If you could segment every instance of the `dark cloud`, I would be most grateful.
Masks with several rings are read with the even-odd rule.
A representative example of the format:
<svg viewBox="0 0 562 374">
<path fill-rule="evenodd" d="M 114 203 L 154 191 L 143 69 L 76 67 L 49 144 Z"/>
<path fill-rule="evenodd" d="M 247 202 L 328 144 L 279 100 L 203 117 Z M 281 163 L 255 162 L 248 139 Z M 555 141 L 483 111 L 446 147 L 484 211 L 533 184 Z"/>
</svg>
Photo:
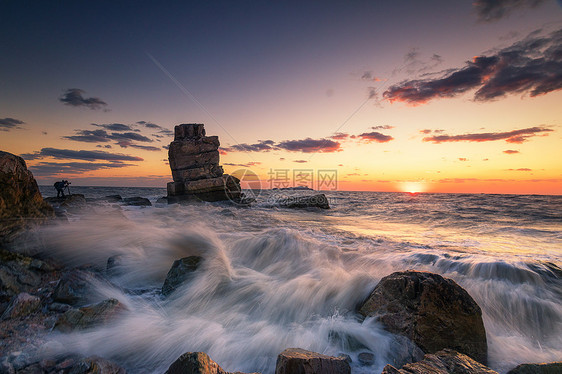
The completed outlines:
<svg viewBox="0 0 562 374">
<path fill-rule="evenodd" d="M 223 165 L 228 166 L 232 166 L 245 167 L 247 168 L 253 166 L 259 165 L 262 163 L 260 162 L 249 162 L 245 164 L 241 163 L 223 163 Z"/>
<path fill-rule="evenodd" d="M 363 133 L 358 135 L 358 137 L 362 140 L 369 142 L 376 142 L 383 143 L 388 142 L 394 139 L 392 136 L 386 135 L 379 132 L 374 131 L 374 132 Z"/>
<path fill-rule="evenodd" d="M 458 158 L 458 160 L 462 162 L 467 161 L 469 160 L 466 158 Z"/>
<path fill-rule="evenodd" d="M 103 163 L 81 162 L 58 163 L 52 162 L 41 162 L 38 164 L 28 168 L 37 176 L 45 176 L 61 174 L 72 174 L 104 169 L 121 168 L 131 166 L 136 166 L 133 164 L 129 164 L 121 162 Z"/>
<path fill-rule="evenodd" d="M 434 129 L 436 130 L 428 129 L 423 129 L 419 131 L 419 132 L 423 134 L 429 134 L 433 132 L 434 133 L 442 133 L 445 131 L 441 129 Z"/>
<path fill-rule="evenodd" d="M 520 171 L 529 172 L 533 170 L 529 168 L 528 168 L 520 168 L 516 169 L 506 169 L 509 171 Z"/>
<path fill-rule="evenodd" d="M 92 123 L 93 126 L 101 127 L 111 131 L 133 131 L 132 127 L 128 125 L 118 123 L 108 124 L 98 124 Z"/>
<path fill-rule="evenodd" d="M 107 103 L 96 97 L 85 98 L 81 95 L 86 92 L 80 89 L 74 88 L 70 88 L 72 89 L 67 89 L 65 93 L 58 100 L 66 105 L 79 107 L 80 106 L 84 106 L 90 109 L 94 110 L 103 108 L 107 106 Z"/>
<path fill-rule="evenodd" d="M 129 146 L 133 148 L 135 148 L 144 150 L 149 151 L 161 151 L 161 148 L 152 146 L 139 145 L 135 144 L 131 144 L 127 146 Z"/>
<path fill-rule="evenodd" d="M 479 21 L 486 22 L 496 21 L 508 15 L 516 9 L 519 8 L 531 8 L 536 7 L 544 2 L 544 0 L 474 0 L 473 5 Z"/>
<path fill-rule="evenodd" d="M 144 142 L 153 142 L 153 140 L 147 137 L 142 135 L 135 132 L 127 132 L 125 133 L 111 133 L 108 137 L 113 140 L 128 140 Z"/>
<path fill-rule="evenodd" d="M 339 142 L 328 139 L 317 139 L 308 138 L 300 140 L 291 140 L 283 141 L 277 144 L 276 147 L 282 149 L 293 152 L 313 153 L 316 152 L 329 153 L 334 152 L 341 151 L 341 145 Z"/>
<path fill-rule="evenodd" d="M 7 117 L 5 118 L 0 119 L 0 131 L 9 131 L 13 129 L 20 129 L 21 127 L 17 126 L 26 123 L 20 120 L 8 117 Z"/>
<path fill-rule="evenodd" d="M 375 126 L 371 127 L 371 129 L 376 130 L 387 130 L 396 128 L 394 126 L 386 125 L 377 125 L 379 126 Z"/>
<path fill-rule="evenodd" d="M 337 140 L 341 140 L 345 139 L 349 137 L 349 134 L 345 133 L 337 132 L 338 133 L 333 133 L 335 134 L 329 137 L 331 139 Z"/>
<path fill-rule="evenodd" d="M 292 162 L 299 163 L 306 163 L 309 161 L 305 160 L 295 160 Z"/>
<path fill-rule="evenodd" d="M 230 152 L 234 151 L 255 152 L 267 152 L 275 149 L 275 142 L 271 140 L 267 140 L 263 141 L 258 141 L 258 143 L 250 144 L 244 143 L 238 144 L 228 147 L 223 147 L 223 150 Z"/>
<path fill-rule="evenodd" d="M 542 127 L 532 127 L 523 129 L 504 132 L 480 133 L 457 135 L 437 135 L 423 138 L 423 141 L 436 143 L 468 141 L 469 142 L 482 142 L 489 141 L 504 140 L 509 143 L 522 143 L 532 137 L 539 133 L 550 132 L 554 130 Z"/>
<path fill-rule="evenodd" d="M 113 147 L 110 145 L 98 145 L 100 144 L 96 145 L 96 147 L 101 148 L 106 148 L 110 149 Z"/>
<path fill-rule="evenodd" d="M 110 141 L 109 134 L 104 130 L 79 130 L 75 132 L 78 135 L 69 136 L 65 136 L 62 138 L 76 141 L 93 143 L 108 142 Z"/>
<path fill-rule="evenodd" d="M 218 151 L 220 155 L 227 155 L 228 153 L 228 152 L 221 148 L 219 148 Z"/>
<path fill-rule="evenodd" d="M 503 153 L 510 154 L 514 154 L 521 153 L 517 150 L 504 150 Z"/>
<path fill-rule="evenodd" d="M 478 56 L 466 62 L 464 66 L 437 78 L 406 80 L 392 86 L 383 93 L 383 97 L 391 102 L 400 101 L 413 105 L 423 104 L 433 99 L 455 97 L 475 88 L 474 99 L 478 101 L 488 101 L 511 94 L 519 93 L 523 94 L 527 93 L 532 97 L 545 94 L 562 88 L 562 29 L 545 36 L 542 36 L 535 32 L 526 38 L 506 48 L 501 49 L 491 56 Z"/>
<path fill-rule="evenodd" d="M 77 151 L 73 150 L 50 148 L 44 148 L 40 151 L 30 154 L 23 154 L 20 156 L 27 160 L 40 159 L 46 157 L 52 157 L 58 159 L 66 159 L 89 160 L 87 161 L 96 160 L 100 160 L 116 162 L 127 161 L 143 161 L 143 159 L 139 157 L 116 153 L 110 153 L 103 151 L 97 151 L 95 150 L 91 151 L 83 150 Z"/>
<path fill-rule="evenodd" d="M 173 131 L 153 123 L 145 121 L 139 121 L 135 123 L 142 126 L 143 126 L 149 129 L 155 129 L 160 131 L 158 132 L 167 136 L 173 136 L 174 132 Z"/>
</svg>

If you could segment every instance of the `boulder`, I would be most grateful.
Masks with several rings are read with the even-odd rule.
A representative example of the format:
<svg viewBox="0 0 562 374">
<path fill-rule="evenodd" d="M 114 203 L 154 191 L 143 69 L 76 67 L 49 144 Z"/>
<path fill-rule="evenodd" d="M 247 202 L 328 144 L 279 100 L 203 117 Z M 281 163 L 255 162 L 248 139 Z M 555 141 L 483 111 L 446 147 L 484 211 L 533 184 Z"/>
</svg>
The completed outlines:
<svg viewBox="0 0 562 374">
<path fill-rule="evenodd" d="M 20 317 L 24 317 L 34 312 L 39 309 L 41 305 L 41 301 L 39 297 L 31 295 L 27 293 L 23 292 L 14 297 L 4 312 L 1 317 L 2 320 L 11 319 Z"/>
<path fill-rule="evenodd" d="M 110 322 L 126 309 L 125 306 L 115 299 L 108 299 L 99 303 L 77 309 L 71 309 L 67 311 L 59 317 L 55 324 L 54 329 L 63 332 L 70 332 L 76 330 L 82 330 L 86 329 Z"/>
<path fill-rule="evenodd" d="M 92 273 L 87 271 L 75 269 L 64 273 L 54 290 L 52 297 L 55 302 L 63 303 L 73 305 L 78 305 L 87 303 L 89 301 L 90 285 L 94 277 Z"/>
<path fill-rule="evenodd" d="M 562 362 L 553 362 L 551 363 L 529 363 L 521 364 L 516 367 L 508 372 L 507 374 L 558 374 L 562 373 Z"/>
<path fill-rule="evenodd" d="M 329 356 L 297 348 L 290 348 L 283 351 L 277 358 L 275 374 L 346 374 L 351 374 L 351 368 L 345 357 L 337 357 Z"/>
<path fill-rule="evenodd" d="M 168 273 L 162 288 L 162 294 L 167 296 L 173 292 L 174 290 L 191 277 L 193 272 L 199 267 L 202 257 L 196 256 L 190 256 L 174 261 L 174 262 Z"/>
<path fill-rule="evenodd" d="M 245 374 L 239 372 L 231 373 L 224 370 L 205 353 L 203 352 L 187 352 L 182 355 L 173 363 L 169 367 L 165 374 Z M 256 372 L 251 374 L 257 374 Z"/>
<path fill-rule="evenodd" d="M 487 363 L 487 344 L 481 309 L 467 292 L 454 281 L 433 273 L 413 271 L 395 272 L 383 278 L 359 309 L 359 313 L 365 317 L 377 316 L 389 332 L 405 336 L 410 339 L 426 353 L 433 353 L 444 348 L 454 349 L 471 357 L 482 363 Z"/>
<path fill-rule="evenodd" d="M 280 206 L 288 208 L 315 208 L 328 209 L 330 208 L 328 200 L 325 194 L 316 194 L 318 195 L 304 196 L 297 196 L 285 198 L 280 200 L 279 203 Z"/>
<path fill-rule="evenodd" d="M 0 304 L 9 302 L 14 296 L 22 292 L 30 292 L 36 288 L 41 284 L 41 276 L 40 271 L 48 266 L 42 266 L 43 262 L 20 254 L 2 249 L 0 249 Z"/>
<path fill-rule="evenodd" d="M 54 210 L 50 205 L 44 202 L 40 193 L 37 183 L 32 174 L 27 168 L 25 161 L 22 158 L 0 150 L 0 243 L 12 241 L 26 229 L 36 224 L 45 222 L 48 219 L 54 217 Z"/>
<path fill-rule="evenodd" d="M 123 201 L 125 205 L 134 206 L 152 206 L 152 205 L 149 199 L 141 197 L 131 197 L 129 198 L 124 198 Z"/>
<path fill-rule="evenodd" d="M 112 362 L 97 356 L 90 356 L 92 357 L 83 358 L 74 363 L 66 372 L 69 374 L 126 374 L 126 370 L 116 364 Z"/>
<path fill-rule="evenodd" d="M 423 360 L 418 362 L 404 365 L 400 370 L 391 365 L 386 365 L 381 374 L 498 374 L 498 373 L 465 355 L 449 349 L 445 349 L 432 354 L 425 355 Z"/>
<path fill-rule="evenodd" d="M 219 165 L 220 155 L 218 151 L 220 144 L 218 136 L 205 136 L 204 124 L 182 124 L 175 127 L 175 137 L 169 146 L 169 162 L 173 179 L 167 186 L 168 197 L 167 202 L 171 203 L 201 200 L 206 201 L 237 200 L 241 198 L 240 182 L 237 178 L 224 174 L 223 168 Z"/>
</svg>

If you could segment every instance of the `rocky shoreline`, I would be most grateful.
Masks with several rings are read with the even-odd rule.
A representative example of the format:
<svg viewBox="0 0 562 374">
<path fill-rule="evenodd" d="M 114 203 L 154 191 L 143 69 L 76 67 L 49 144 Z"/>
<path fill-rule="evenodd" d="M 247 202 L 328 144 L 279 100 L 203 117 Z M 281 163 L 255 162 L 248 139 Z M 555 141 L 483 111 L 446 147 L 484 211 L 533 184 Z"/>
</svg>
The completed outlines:
<svg viewBox="0 0 562 374">
<path fill-rule="evenodd" d="M 68 334 L 110 324 L 126 312 L 128 307 L 115 298 L 92 302 L 92 284 L 99 282 L 110 282 L 110 275 L 119 270 L 119 257 L 109 257 L 105 268 L 85 267 L 70 267 L 47 257 L 23 255 L 14 251 L 14 243 L 34 225 L 48 223 L 56 219 L 65 221 L 67 213 L 79 213 L 96 206 L 100 201 L 137 206 L 152 205 L 147 199 L 111 196 L 95 201 L 81 195 L 73 195 L 66 199 L 48 198 L 43 200 L 37 188 L 37 184 L 21 158 L 2 151 L 0 155 L 0 177 L 2 182 L 0 248 L 0 373 L 126 373 L 125 369 L 115 362 L 96 356 L 57 355 L 47 341 L 52 334 Z M 480 308 L 468 293 L 453 281 L 431 273 L 410 270 L 394 273 L 382 278 L 366 300 L 356 307 L 357 319 L 377 318 L 387 330 L 396 336 L 393 348 L 393 360 L 381 371 L 386 374 L 458 373 L 463 374 L 496 372 L 487 367 L 487 341 Z M 333 357 L 295 347 L 288 347 L 278 355 L 275 374 L 302 373 L 351 373 L 351 357 L 344 355 Z M 205 256 L 181 257 L 172 263 L 161 291 L 162 298 L 168 297 L 181 287 L 188 287 L 194 271 L 204 271 Z M 171 363 L 166 373 L 228 373 L 203 352 L 187 352 Z M 543 364 L 522 364 L 511 370 L 509 374 L 544 373 L 562 373 L 562 362 Z M 373 352 L 364 352 L 359 355 L 359 365 L 367 367 L 373 363 Z M 300 203 L 296 207 L 307 206 Z"/>
</svg>

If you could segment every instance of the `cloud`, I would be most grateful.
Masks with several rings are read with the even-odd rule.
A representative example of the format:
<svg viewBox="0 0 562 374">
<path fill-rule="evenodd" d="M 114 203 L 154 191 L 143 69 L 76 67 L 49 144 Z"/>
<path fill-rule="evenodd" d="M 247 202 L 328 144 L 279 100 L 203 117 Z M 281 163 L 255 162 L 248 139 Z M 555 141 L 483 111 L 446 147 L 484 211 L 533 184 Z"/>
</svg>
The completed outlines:
<svg viewBox="0 0 562 374">
<path fill-rule="evenodd" d="M 436 130 L 428 129 L 423 129 L 419 131 L 419 132 L 423 134 L 438 133 L 443 133 L 444 131 L 445 130 L 439 129 L 434 129 Z"/>
<path fill-rule="evenodd" d="M 307 138 L 300 140 L 289 140 L 283 141 L 277 144 L 275 148 L 283 149 L 292 152 L 315 153 L 315 152 L 328 153 L 341 151 L 341 145 L 339 142 L 328 139 L 317 139 Z"/>
<path fill-rule="evenodd" d="M 437 135 L 423 138 L 423 142 L 432 142 L 437 144 L 445 142 L 459 142 L 463 141 L 474 142 L 482 142 L 489 141 L 504 140 L 509 143 L 522 143 L 528 140 L 528 138 L 532 137 L 539 133 L 550 132 L 554 130 L 542 127 L 532 127 L 523 129 L 504 132 L 482 133 L 478 133 L 458 135 Z"/>
<path fill-rule="evenodd" d="M 516 169 L 506 169 L 509 171 L 520 171 L 529 172 L 533 170 L 529 168 L 528 168 L 520 168 Z"/>
<path fill-rule="evenodd" d="M 149 151 L 161 151 L 161 148 L 152 146 L 139 145 L 135 144 L 129 144 L 130 147 L 144 150 Z M 124 148 L 126 148 L 125 146 Z"/>
<path fill-rule="evenodd" d="M 21 129 L 21 127 L 17 125 L 20 125 L 26 123 L 20 120 L 8 117 L 7 117 L 5 118 L 0 119 L 0 131 L 9 131 L 13 129 Z"/>
<path fill-rule="evenodd" d="M 219 148 L 218 151 L 220 155 L 227 155 L 228 153 L 228 152 L 221 148 Z"/>
<path fill-rule="evenodd" d="M 142 126 L 143 126 L 149 129 L 152 129 L 159 130 L 159 133 L 163 134 L 167 136 L 173 136 L 174 132 L 159 125 L 150 122 L 144 121 L 139 121 L 135 123 Z"/>
<path fill-rule="evenodd" d="M 98 124 L 92 123 L 93 126 L 101 127 L 111 131 L 133 131 L 133 129 L 128 125 L 118 123 L 108 124 Z"/>
<path fill-rule="evenodd" d="M 517 8 L 532 8 L 536 7 L 544 2 L 544 0 L 474 0 L 473 5 L 479 21 L 484 22 L 488 22 L 495 21 L 507 16 Z"/>
<path fill-rule="evenodd" d="M 237 151 L 252 152 L 267 152 L 275 149 L 275 142 L 271 140 L 267 140 L 263 141 L 258 141 L 258 143 L 250 144 L 244 143 L 238 144 L 228 147 L 223 147 L 223 150 L 229 152 Z"/>
<path fill-rule="evenodd" d="M 74 88 L 70 88 L 72 89 L 67 89 L 65 93 L 58 100 L 66 105 L 78 107 L 80 106 L 84 106 L 90 109 L 95 110 L 103 108 L 107 106 L 107 103 L 96 97 L 85 98 L 81 95 L 86 92 L 80 89 Z"/>
<path fill-rule="evenodd" d="M 458 158 L 459 161 L 464 162 L 469 160 L 466 158 Z"/>
<path fill-rule="evenodd" d="M 306 163 L 309 161 L 305 160 L 295 160 L 292 162 L 299 163 Z"/>
<path fill-rule="evenodd" d="M 405 80 L 389 87 L 383 94 L 384 98 L 392 103 L 396 101 L 404 102 L 411 105 L 417 105 L 426 103 L 433 99 L 456 97 L 470 90 L 476 89 L 474 96 L 475 101 L 489 101 L 511 94 L 528 94 L 533 97 L 562 89 L 562 28 L 545 36 L 541 36 L 536 32 L 532 33 L 526 38 L 496 52 L 490 56 L 476 56 L 462 67 L 449 71 L 437 78 Z"/>
<path fill-rule="evenodd" d="M 374 126 L 370 128 L 373 130 L 387 130 L 396 128 L 394 126 L 386 125 L 377 125 L 379 126 Z"/>
<path fill-rule="evenodd" d="M 135 132 L 123 132 L 125 133 L 116 132 L 108 133 L 107 131 L 99 129 L 101 130 L 76 130 L 77 135 L 69 136 L 64 136 L 63 138 L 75 141 L 95 143 L 106 142 L 113 140 L 117 141 L 117 144 L 123 147 L 130 146 L 132 141 L 149 142 L 153 142 L 153 140 L 147 137 Z"/>
<path fill-rule="evenodd" d="M 249 162 L 245 164 L 239 163 L 223 163 L 223 165 L 228 166 L 248 167 L 259 165 L 262 163 L 260 162 Z"/>
<path fill-rule="evenodd" d="M 100 160 L 116 162 L 127 161 L 143 161 L 142 157 L 133 156 L 117 153 L 109 153 L 109 152 L 93 150 L 93 151 L 82 150 L 78 151 L 65 149 L 47 148 L 43 148 L 39 151 L 31 154 L 23 154 L 20 156 L 27 160 L 40 159 L 47 157 L 52 157 L 58 159 L 72 159 L 92 161 L 93 160 Z"/>
<path fill-rule="evenodd" d="M 129 164 L 121 162 L 103 163 L 81 162 L 58 163 L 54 162 L 41 162 L 38 164 L 28 168 L 36 175 L 45 177 L 45 176 L 61 174 L 73 174 L 104 169 L 121 168 L 131 166 L 136 166 L 133 164 Z"/>
<path fill-rule="evenodd" d="M 358 135 L 358 137 L 362 140 L 369 142 L 374 142 L 383 143 L 388 142 L 394 139 L 392 136 L 386 135 L 379 132 L 374 131 L 374 132 L 363 133 Z"/>
<path fill-rule="evenodd" d="M 345 133 L 337 132 L 333 135 L 328 138 L 336 140 L 341 140 L 345 139 L 349 137 L 349 134 Z"/>
<path fill-rule="evenodd" d="M 514 154 L 521 153 L 517 150 L 504 150 L 503 153 L 510 154 Z"/>
</svg>

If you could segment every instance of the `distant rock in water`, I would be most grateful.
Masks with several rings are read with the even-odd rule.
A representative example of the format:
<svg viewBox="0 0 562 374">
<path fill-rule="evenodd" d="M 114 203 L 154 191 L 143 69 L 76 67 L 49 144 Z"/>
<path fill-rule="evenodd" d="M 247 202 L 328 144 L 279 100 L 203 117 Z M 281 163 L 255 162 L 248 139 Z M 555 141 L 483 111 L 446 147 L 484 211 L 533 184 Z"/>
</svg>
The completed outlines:
<svg viewBox="0 0 562 374">
<path fill-rule="evenodd" d="M 558 374 L 562 373 L 562 362 L 553 362 L 551 363 L 528 363 L 519 365 L 513 369 L 506 374 Z"/>
<path fill-rule="evenodd" d="M 351 369 L 346 357 L 337 357 L 329 356 L 313 352 L 298 348 L 290 348 L 283 351 L 277 358 L 275 374 L 351 374 Z"/>
<path fill-rule="evenodd" d="M 381 374 L 499 374 L 487 367 L 465 355 L 459 353 L 453 350 L 445 349 L 432 354 L 425 355 L 423 360 L 418 362 L 404 365 L 400 370 L 391 365 L 386 365 Z"/>
<path fill-rule="evenodd" d="M 125 205 L 136 206 L 152 206 L 152 205 L 149 199 L 141 197 L 129 197 L 131 198 L 127 198 L 123 199 Z"/>
<path fill-rule="evenodd" d="M 168 198 L 168 203 L 193 200 L 214 201 L 229 200 L 238 201 L 241 196 L 240 182 L 238 178 L 223 173 L 223 169 L 219 164 L 219 154 L 218 149 L 220 145 L 218 136 L 205 136 L 204 124 L 183 124 L 175 126 L 175 139 L 169 146 L 169 162 L 172 172 L 173 182 L 169 182 L 167 186 Z"/>
<path fill-rule="evenodd" d="M 316 194 L 318 195 L 304 196 L 300 196 L 288 197 L 280 200 L 279 203 L 280 206 L 288 208 L 315 208 L 328 209 L 330 208 L 328 200 L 325 194 Z"/>
<path fill-rule="evenodd" d="M 178 287 L 183 283 L 189 279 L 194 271 L 199 267 L 202 258 L 198 256 L 190 256 L 174 261 L 172 266 L 168 273 L 162 288 L 162 294 L 166 296 L 170 294 Z"/>
<path fill-rule="evenodd" d="M 44 202 L 40 193 L 37 183 L 32 174 L 27 168 L 25 161 L 22 158 L 6 152 L 0 151 L 0 243 L 14 240 L 21 232 L 37 223 L 41 223 L 54 216 L 54 210 L 50 205 Z"/>
<path fill-rule="evenodd" d="M 419 346 L 426 353 L 433 353 L 445 348 L 450 348 L 465 354 L 484 364 L 487 362 L 487 344 L 481 309 L 467 292 L 454 281 L 433 273 L 413 271 L 395 272 L 383 278 L 360 308 L 359 313 L 365 317 L 377 316 L 384 325 L 390 332 L 406 336 Z"/>
</svg>

